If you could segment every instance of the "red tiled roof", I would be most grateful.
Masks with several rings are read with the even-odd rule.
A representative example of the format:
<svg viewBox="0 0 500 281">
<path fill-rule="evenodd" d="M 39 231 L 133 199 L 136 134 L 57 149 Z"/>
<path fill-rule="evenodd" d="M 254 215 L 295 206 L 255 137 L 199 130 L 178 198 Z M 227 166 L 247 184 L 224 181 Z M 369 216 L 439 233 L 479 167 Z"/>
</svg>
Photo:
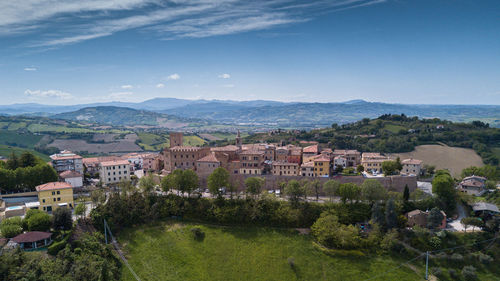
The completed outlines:
<svg viewBox="0 0 500 281">
<path fill-rule="evenodd" d="M 233 145 L 226 145 L 228 146 L 217 147 L 213 147 L 212 146 L 211 151 L 237 151 L 239 148 L 237 146 Z"/>
<path fill-rule="evenodd" d="M 21 234 L 11 239 L 15 242 L 18 243 L 27 243 L 34 242 L 50 238 L 52 234 L 48 232 L 32 231 L 33 232 L 29 232 Z"/>
<path fill-rule="evenodd" d="M 206 156 L 196 161 L 199 162 L 219 162 L 219 161 L 214 154 L 210 154 Z"/>
<path fill-rule="evenodd" d="M 76 159 L 82 159 L 82 157 L 78 155 L 74 154 L 75 155 L 62 155 L 64 156 L 54 155 L 53 155 L 49 157 L 53 160 L 59 160 Z"/>
<path fill-rule="evenodd" d="M 422 164 L 422 160 L 420 160 L 411 158 L 409 159 L 405 159 L 400 162 L 403 164 L 414 165 L 418 165 Z"/>
<path fill-rule="evenodd" d="M 319 146 L 317 145 L 310 145 L 312 146 L 308 146 L 303 149 L 303 152 L 306 153 L 315 153 L 317 154 L 319 150 Z"/>
<path fill-rule="evenodd" d="M 240 154 L 245 155 L 253 155 L 258 154 L 260 155 L 265 153 L 265 152 L 261 150 L 256 150 L 253 149 L 249 150 L 245 150 L 240 153 Z"/>
<path fill-rule="evenodd" d="M 107 166 L 124 165 L 129 165 L 130 163 L 126 160 L 112 160 L 114 161 L 110 161 L 100 162 L 101 166 Z"/>
<path fill-rule="evenodd" d="M 70 178 L 81 177 L 83 176 L 79 173 L 75 171 L 66 171 L 62 172 L 59 176 L 62 178 Z"/>
<path fill-rule="evenodd" d="M 324 162 L 328 161 L 328 163 L 331 159 L 328 157 L 324 155 L 320 155 L 320 157 L 316 157 L 313 161 L 318 162 Z"/>
<path fill-rule="evenodd" d="M 300 166 L 303 167 L 314 167 L 314 163 L 311 161 L 304 163 Z"/>
<path fill-rule="evenodd" d="M 200 150 L 200 147 L 188 146 L 175 146 L 169 149 L 172 151 L 196 151 Z"/>
<path fill-rule="evenodd" d="M 73 188 L 71 184 L 64 182 L 51 182 L 37 186 L 36 187 L 36 191 L 40 191 L 53 190 L 60 189 Z"/>
</svg>

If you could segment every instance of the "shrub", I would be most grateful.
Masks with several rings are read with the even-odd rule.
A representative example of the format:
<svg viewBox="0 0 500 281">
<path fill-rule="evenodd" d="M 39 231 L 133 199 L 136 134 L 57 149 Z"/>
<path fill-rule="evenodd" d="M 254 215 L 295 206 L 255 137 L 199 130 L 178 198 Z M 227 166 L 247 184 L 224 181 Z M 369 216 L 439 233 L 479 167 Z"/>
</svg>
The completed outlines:
<svg viewBox="0 0 500 281">
<path fill-rule="evenodd" d="M 477 280 L 477 276 L 475 267 L 471 266 L 464 266 L 462 270 L 462 274 L 464 278 L 466 281 L 470 281 Z"/>
<path fill-rule="evenodd" d="M 22 221 L 20 217 L 14 217 L 12 218 L 6 219 L 1 223 L 0 228 L 1 233 L 3 237 L 7 238 L 11 238 L 16 236 L 22 233 L 23 229 L 22 225 L 23 225 Z"/>
<path fill-rule="evenodd" d="M 437 267 L 432 267 L 430 270 L 431 274 L 439 278 L 443 276 L 443 272 L 442 272 L 441 268 Z"/>
<path fill-rule="evenodd" d="M 481 263 L 486 264 L 490 264 L 493 260 L 494 259 L 490 256 L 486 254 L 484 254 L 480 252 L 479 253 L 478 258 Z"/>
<path fill-rule="evenodd" d="M 437 249 L 441 248 L 441 239 L 439 237 L 435 236 L 433 237 L 429 240 L 430 245 L 434 248 L 432 249 Z"/>
<path fill-rule="evenodd" d="M 458 264 L 462 263 L 464 259 L 462 255 L 457 253 L 455 253 L 450 256 L 450 260 L 454 263 Z"/>
<path fill-rule="evenodd" d="M 458 272 L 454 269 L 448 269 L 448 272 L 450 276 L 453 280 L 457 280 L 460 279 L 460 273 Z"/>
<path fill-rule="evenodd" d="M 205 234 L 201 228 L 197 227 L 193 227 L 191 230 L 192 234 L 193 233 L 195 240 L 197 240 L 199 241 L 204 239 L 205 235 Z"/>
<path fill-rule="evenodd" d="M 435 255 L 436 258 L 444 260 L 448 258 L 448 255 L 447 254 L 443 252 L 439 252 L 439 253 Z"/>
<path fill-rule="evenodd" d="M 38 213 L 31 215 L 27 220 L 28 231 L 46 231 L 50 229 L 52 223 L 49 215 L 43 212 L 42 213 Z"/>
<path fill-rule="evenodd" d="M 293 271 L 294 270 L 296 269 L 295 259 L 293 257 L 289 257 L 287 260 L 289 265 Z"/>
</svg>

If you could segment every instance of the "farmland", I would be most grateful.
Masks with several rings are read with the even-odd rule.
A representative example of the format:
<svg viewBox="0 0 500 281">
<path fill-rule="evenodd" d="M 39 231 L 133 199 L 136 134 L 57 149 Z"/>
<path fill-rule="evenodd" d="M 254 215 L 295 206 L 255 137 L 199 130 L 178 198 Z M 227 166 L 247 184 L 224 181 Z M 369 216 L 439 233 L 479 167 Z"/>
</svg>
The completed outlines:
<svg viewBox="0 0 500 281">
<path fill-rule="evenodd" d="M 398 156 L 402 159 L 411 158 L 420 159 L 426 164 L 431 165 L 435 165 L 437 169 L 448 169 L 453 176 L 459 176 L 462 170 L 471 166 L 484 166 L 483 162 L 481 158 L 474 150 L 465 148 L 451 147 L 440 145 L 422 145 L 416 147 L 414 151 L 406 153 L 393 154 L 394 156 Z"/>
<path fill-rule="evenodd" d="M 421 264 L 416 263 L 413 269 L 402 267 L 389 272 L 387 268 L 395 268 L 403 261 L 387 256 L 354 256 L 328 255 L 315 247 L 309 235 L 299 235 L 296 230 L 249 227 L 227 227 L 203 225 L 199 226 L 206 235 L 202 241 L 194 239 L 191 230 L 194 224 L 169 222 L 156 225 L 125 230 L 119 234 L 119 242 L 123 247 L 130 264 L 142 280 L 338 280 L 361 280 L 373 277 L 377 280 L 417 280 L 423 276 Z M 123 267 L 122 280 L 134 280 L 127 268 Z M 292 262 L 294 267 L 289 266 Z"/>
</svg>

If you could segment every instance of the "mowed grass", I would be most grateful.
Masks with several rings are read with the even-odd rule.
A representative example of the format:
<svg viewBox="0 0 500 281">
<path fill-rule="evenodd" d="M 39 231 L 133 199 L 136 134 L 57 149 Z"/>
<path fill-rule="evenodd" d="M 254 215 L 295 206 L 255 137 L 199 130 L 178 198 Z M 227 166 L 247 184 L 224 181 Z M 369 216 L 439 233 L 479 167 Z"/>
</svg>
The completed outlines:
<svg viewBox="0 0 500 281">
<path fill-rule="evenodd" d="M 131 266 L 142 280 L 365 280 L 371 278 L 371 280 L 423 280 L 421 264 L 414 268 L 419 274 L 405 266 L 397 268 L 404 261 L 385 256 L 370 257 L 364 256 L 329 256 L 315 247 L 309 235 L 299 235 L 295 230 L 275 229 L 256 227 L 224 227 L 168 222 L 153 226 L 138 227 L 122 231 L 119 235 L 119 240 Z M 191 230 L 196 225 L 206 233 L 203 241 L 195 240 Z M 124 265 L 122 272 L 122 280 L 135 280 Z M 290 263 L 295 265 L 293 269 Z"/>
</svg>

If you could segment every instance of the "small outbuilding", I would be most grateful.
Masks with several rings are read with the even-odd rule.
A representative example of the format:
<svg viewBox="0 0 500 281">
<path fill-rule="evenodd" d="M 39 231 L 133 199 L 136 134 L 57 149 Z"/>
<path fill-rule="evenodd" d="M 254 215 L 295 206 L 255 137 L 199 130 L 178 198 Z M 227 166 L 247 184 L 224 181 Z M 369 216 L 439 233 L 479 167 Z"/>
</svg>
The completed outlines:
<svg viewBox="0 0 500 281">
<path fill-rule="evenodd" d="M 498 207 L 494 204 L 483 202 L 478 202 L 473 204 L 472 208 L 475 215 L 495 215 L 500 214 L 500 211 Z"/>
<path fill-rule="evenodd" d="M 19 235 L 13 238 L 12 239 L 13 242 L 17 243 L 20 247 L 21 249 L 28 250 L 33 250 L 38 248 L 42 248 L 48 246 L 52 241 L 51 239 L 52 233 L 48 232 L 33 231 L 31 232 L 27 232 Z"/>
</svg>

